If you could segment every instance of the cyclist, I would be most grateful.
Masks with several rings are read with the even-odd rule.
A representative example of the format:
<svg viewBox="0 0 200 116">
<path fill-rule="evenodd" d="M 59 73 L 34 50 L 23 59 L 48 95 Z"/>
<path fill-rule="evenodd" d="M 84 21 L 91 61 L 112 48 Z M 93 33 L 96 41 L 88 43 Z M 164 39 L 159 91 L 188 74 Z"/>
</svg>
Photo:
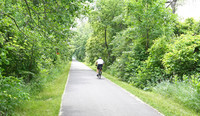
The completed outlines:
<svg viewBox="0 0 200 116">
<path fill-rule="evenodd" d="M 103 71 L 102 70 L 102 69 L 104 62 L 100 56 L 99 58 L 96 62 L 97 70 L 97 77 L 99 73 L 99 70 Z"/>
</svg>

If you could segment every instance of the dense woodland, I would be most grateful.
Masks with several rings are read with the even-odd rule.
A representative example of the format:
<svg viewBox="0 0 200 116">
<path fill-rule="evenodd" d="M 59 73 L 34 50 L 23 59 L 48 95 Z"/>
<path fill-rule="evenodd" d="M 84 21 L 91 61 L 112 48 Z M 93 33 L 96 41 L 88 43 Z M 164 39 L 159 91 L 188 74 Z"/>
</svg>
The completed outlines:
<svg viewBox="0 0 200 116">
<path fill-rule="evenodd" d="M 65 64 L 69 62 L 73 56 L 78 60 L 94 65 L 99 56 L 105 61 L 104 71 L 132 85 L 147 91 L 152 91 L 171 98 L 200 113 L 200 22 L 191 18 L 186 19 L 184 22 L 180 22 L 175 12 L 175 8 L 166 7 L 166 0 L 98 0 L 95 2 L 83 0 L 1 0 L 0 3 L 0 115 L 9 115 L 13 113 L 15 108 L 21 104 L 24 100 L 28 100 L 30 95 L 41 90 L 44 83 L 55 77 L 44 76 L 51 74 L 54 68 L 59 68 L 61 64 Z M 75 19 L 78 17 L 82 23 L 76 25 Z"/>
</svg>

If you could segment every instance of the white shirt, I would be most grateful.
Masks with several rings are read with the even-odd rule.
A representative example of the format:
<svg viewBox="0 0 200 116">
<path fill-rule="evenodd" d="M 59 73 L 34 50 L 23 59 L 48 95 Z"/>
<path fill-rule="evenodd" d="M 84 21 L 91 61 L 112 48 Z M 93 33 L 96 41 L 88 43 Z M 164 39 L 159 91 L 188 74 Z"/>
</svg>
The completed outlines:
<svg viewBox="0 0 200 116">
<path fill-rule="evenodd" d="M 101 59 L 99 59 L 95 62 L 97 62 L 97 64 L 104 64 L 104 61 Z"/>
</svg>

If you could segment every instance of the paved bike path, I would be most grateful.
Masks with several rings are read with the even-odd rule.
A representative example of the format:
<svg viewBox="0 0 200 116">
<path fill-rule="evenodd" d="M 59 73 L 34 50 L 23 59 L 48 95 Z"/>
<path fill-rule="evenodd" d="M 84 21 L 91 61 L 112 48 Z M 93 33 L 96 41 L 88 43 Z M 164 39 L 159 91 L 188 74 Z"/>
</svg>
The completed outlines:
<svg viewBox="0 0 200 116">
<path fill-rule="evenodd" d="M 96 75 L 96 72 L 91 69 L 83 64 L 77 61 L 72 61 L 71 67 L 68 80 L 65 91 L 63 95 L 62 104 L 61 102 L 60 116 L 161 116 L 161 114 L 151 107 L 150 107 L 133 96 L 129 93 L 122 89 L 118 86 L 114 84 L 110 81 L 102 77 L 102 79 L 98 79 Z"/>
</svg>

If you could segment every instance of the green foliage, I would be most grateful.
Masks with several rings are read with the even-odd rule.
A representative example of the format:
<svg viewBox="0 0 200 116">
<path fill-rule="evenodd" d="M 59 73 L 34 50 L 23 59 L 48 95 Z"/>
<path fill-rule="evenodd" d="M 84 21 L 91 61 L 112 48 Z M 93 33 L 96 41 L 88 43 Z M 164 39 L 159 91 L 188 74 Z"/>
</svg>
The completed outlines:
<svg viewBox="0 0 200 116">
<path fill-rule="evenodd" d="M 194 23 L 194 29 L 193 27 L 194 33 L 194 35 L 200 35 L 200 21 L 198 21 L 198 23 L 197 21 L 195 25 Z"/>
<path fill-rule="evenodd" d="M 191 76 L 191 84 L 197 91 L 199 99 L 200 97 L 200 74 L 198 73 L 196 74 Z"/>
<path fill-rule="evenodd" d="M 125 51 L 129 51 L 133 43 L 134 42 L 132 42 L 135 36 L 134 37 L 135 33 L 135 30 L 131 28 L 128 28 L 122 31 L 117 33 L 113 38 L 115 38 L 111 41 L 110 45 L 112 46 L 112 52 L 111 56 L 115 57 L 116 58 L 121 56 L 124 50 Z"/>
<path fill-rule="evenodd" d="M 62 73 L 63 69 L 66 65 L 67 63 L 68 65 L 68 61 L 65 62 L 58 57 L 58 59 L 55 63 L 55 65 L 52 65 L 50 69 L 45 69 L 41 70 L 39 75 L 37 76 L 41 78 L 33 78 L 29 84 L 28 82 L 29 87 L 28 89 L 32 92 L 29 94 L 34 95 L 38 93 L 45 88 L 44 87 L 45 84 L 50 82 L 54 80 L 60 73 L 61 71 Z"/>
<path fill-rule="evenodd" d="M 81 4 L 82 2 L 74 0 L 62 1 L 44 1 L 36 0 L 32 1 L 28 0 L 20 1 L 13 3 L 12 0 L 2 1 L 1 4 L 5 7 L 2 7 L 0 17 L 0 27 L 1 43 L 0 45 L 2 49 L 0 51 L 4 60 L 1 61 L 1 70 L 5 71 L 1 73 L 6 76 L 24 77 L 25 82 L 30 82 L 33 78 L 37 78 L 36 75 L 40 73 L 41 70 L 50 68 L 57 61 L 58 53 L 61 60 L 66 61 L 71 59 L 71 49 L 69 45 L 70 41 L 71 32 L 69 29 L 73 26 L 75 17 L 79 15 L 82 12 L 86 12 L 81 8 L 85 8 L 88 6 Z"/>
<path fill-rule="evenodd" d="M 53 68 L 52 71 L 48 75 L 44 74 L 43 73 L 43 78 L 44 86 L 42 90 L 30 96 L 30 100 L 27 101 L 22 103 L 22 105 L 21 105 L 15 109 L 15 116 L 38 116 L 55 116 L 59 115 L 61 100 L 65 86 L 68 76 L 67 76 L 69 72 L 70 66 L 71 63 L 69 62 L 65 63 L 63 63 L 58 67 Z M 47 80 L 45 82 L 45 79 L 49 79 Z"/>
<path fill-rule="evenodd" d="M 146 43 L 145 47 L 147 51 L 149 47 L 150 48 L 153 43 L 153 40 L 163 36 L 171 36 L 173 33 L 173 25 L 174 25 L 173 21 L 175 20 L 175 16 L 172 14 L 170 10 L 165 8 L 165 0 L 154 0 L 150 1 L 146 0 L 142 0 L 134 1 L 136 0 L 132 0 L 128 2 L 128 6 L 127 17 L 126 23 L 131 27 L 135 29 L 136 33 L 135 32 L 137 38 L 144 39 L 142 40 Z"/>
<path fill-rule="evenodd" d="M 188 82 L 183 82 L 177 81 L 176 83 L 172 84 L 168 81 L 164 82 L 162 82 L 155 87 L 154 86 L 153 91 L 169 98 L 171 98 L 185 105 L 185 106 L 197 111 L 198 113 L 200 110 L 200 95 L 197 91 L 197 89 L 196 89 Z"/>
<path fill-rule="evenodd" d="M 199 47 L 200 41 L 199 36 L 194 36 L 186 35 L 180 37 L 171 44 L 169 45 L 170 47 L 169 53 L 166 53 L 164 56 L 163 60 L 163 64 L 165 68 L 167 73 L 170 74 L 177 74 L 181 76 L 184 74 L 191 74 L 191 73 L 199 71 L 199 61 L 200 63 L 199 54 Z"/>
<path fill-rule="evenodd" d="M 1 88 L 0 95 L 0 114 L 9 113 L 7 114 L 13 113 L 14 110 L 17 105 L 18 107 L 23 100 L 27 100 L 29 99 L 29 95 L 28 93 L 24 91 L 25 86 L 22 80 L 23 79 L 19 79 L 14 77 L 4 77 L 0 76 L 0 90 Z"/>
<path fill-rule="evenodd" d="M 126 26 L 124 22 L 121 18 L 124 18 L 124 1 L 120 0 L 100 0 L 102 1 L 97 1 L 96 6 L 90 11 L 89 16 L 89 21 L 91 25 L 93 28 L 93 36 L 97 36 L 97 38 L 101 38 L 101 44 L 102 42 L 105 44 L 103 49 L 105 49 L 105 50 L 101 52 L 105 52 L 104 56 L 101 56 L 107 58 L 104 60 L 108 62 L 105 63 L 108 65 L 113 62 L 115 58 L 113 57 L 111 57 L 112 51 L 112 45 L 110 45 L 112 40 L 113 40 L 113 35 L 114 37 L 117 33 L 118 32 L 124 29 L 125 29 Z M 94 52 L 90 54 L 95 54 L 95 52 Z"/>
<path fill-rule="evenodd" d="M 102 38 L 98 38 L 96 35 L 96 37 L 92 37 L 87 40 L 86 49 L 86 61 L 93 64 L 99 57 L 103 57 L 101 58 L 106 59 L 102 56 L 105 56 L 102 54 L 105 54 L 105 50 L 104 47 L 105 49 L 104 43 L 100 40 L 102 40 Z"/>
<path fill-rule="evenodd" d="M 141 41 L 139 40 L 137 41 L 133 41 L 135 42 L 134 44 L 130 44 L 129 47 L 125 48 L 127 49 L 127 51 L 123 51 L 122 55 L 116 59 L 116 61 L 111 65 L 109 70 L 110 70 L 114 73 L 112 74 L 120 78 L 124 81 L 130 82 L 132 81 L 131 78 L 135 77 L 137 73 L 138 69 L 138 68 L 147 57 L 147 53 L 145 52 L 145 48 Z M 114 72 L 112 70 L 116 70 L 115 75 Z"/>
<path fill-rule="evenodd" d="M 200 22 L 195 21 L 194 18 L 188 18 L 183 22 L 177 22 L 175 26 L 174 33 L 178 35 L 179 36 L 182 34 L 186 34 L 199 35 L 200 33 Z"/>
<path fill-rule="evenodd" d="M 117 58 L 115 62 L 111 65 L 109 66 L 107 72 L 111 73 L 110 74 L 115 76 L 124 81 L 129 81 L 129 77 L 127 76 L 131 75 L 127 72 L 126 71 L 127 69 L 126 68 L 127 64 L 125 63 L 129 60 L 128 57 L 129 53 L 127 52 L 123 52 L 125 53 L 122 53 L 121 57 Z"/>
<path fill-rule="evenodd" d="M 87 22 L 88 23 L 84 23 L 84 20 L 86 20 L 84 17 L 81 22 L 83 23 L 75 28 L 77 29 L 74 31 L 74 35 L 72 39 L 72 44 L 74 48 L 74 56 L 75 56 L 77 60 L 83 61 L 84 60 L 86 56 L 85 51 L 86 53 L 86 46 L 87 40 L 93 35 L 91 35 L 93 31 L 91 28 L 90 24 Z"/>
<path fill-rule="evenodd" d="M 0 2 L 0 67 L 1 87 L 4 87 L 1 92 L 6 91 L 5 93 L 1 93 L 0 99 L 2 104 L 0 108 L 3 107 L 3 113 L 8 113 L 5 115 L 10 115 L 14 108 L 27 96 L 22 94 L 27 92 L 23 89 L 24 85 L 31 91 L 29 93 L 40 91 L 45 82 L 49 81 L 48 77 L 42 76 L 44 74 L 48 75 L 52 73 L 53 69 L 60 66 L 64 62 L 71 60 L 72 54 L 72 49 L 70 45 L 72 34 L 70 28 L 75 25 L 74 21 L 76 17 L 80 15 L 80 13 L 86 13 L 88 6 L 84 3 L 86 0 L 79 1 L 75 0 L 57 0 L 59 1 L 52 0 L 48 1 L 44 0 L 4 0 Z M 13 98 L 16 97 L 18 101 Z M 11 99 L 10 95 L 13 96 Z M 23 76 L 23 80 L 21 79 Z"/>
<path fill-rule="evenodd" d="M 166 72 L 165 74 L 164 68 L 162 62 L 163 57 L 166 52 L 167 52 L 169 48 L 168 43 L 169 40 L 165 37 L 161 38 L 160 38 L 154 41 L 154 43 L 150 49 L 148 50 L 149 54 L 148 59 L 138 68 L 138 72 L 136 76 L 134 77 L 132 77 L 133 84 L 137 86 L 137 87 L 144 88 L 144 87 L 154 85 L 166 79 L 167 77 Z"/>
</svg>

